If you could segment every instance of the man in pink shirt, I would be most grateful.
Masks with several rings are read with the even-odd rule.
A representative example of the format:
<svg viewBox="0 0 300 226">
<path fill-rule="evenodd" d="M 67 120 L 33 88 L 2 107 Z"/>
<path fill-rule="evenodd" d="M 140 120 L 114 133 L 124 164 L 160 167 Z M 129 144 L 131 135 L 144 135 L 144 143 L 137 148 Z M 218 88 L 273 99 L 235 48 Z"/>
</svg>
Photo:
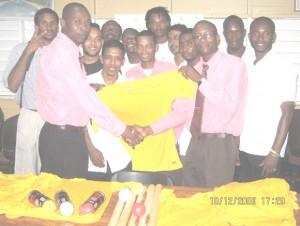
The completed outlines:
<svg viewBox="0 0 300 226">
<path fill-rule="evenodd" d="M 110 111 L 105 105 L 100 102 L 94 90 L 90 87 L 86 81 L 86 74 L 83 66 L 80 60 L 79 50 L 78 46 L 84 42 L 89 35 L 91 19 L 90 15 L 86 7 L 79 3 L 70 3 L 64 7 L 61 22 L 62 29 L 50 45 L 46 48 L 43 57 L 42 55 L 37 87 L 37 108 L 41 116 L 46 122 L 40 134 L 40 144 L 39 149 L 42 166 L 42 172 L 52 173 L 64 178 L 85 177 L 88 169 L 88 153 L 84 135 L 86 126 L 89 119 L 92 118 L 103 128 L 115 136 L 122 136 L 132 147 L 142 141 L 142 136 L 131 127 L 125 125 L 115 116 Z"/>
<path fill-rule="evenodd" d="M 217 49 L 220 42 L 220 38 L 217 32 L 216 26 L 208 21 L 204 20 L 198 22 L 193 29 L 193 36 L 194 42 L 201 56 L 200 63 L 200 67 L 198 71 L 190 66 L 186 66 L 180 69 L 184 76 L 191 79 L 199 84 L 199 90 L 204 97 L 202 120 L 198 131 L 193 132 L 193 120 L 191 127 L 192 137 L 185 159 L 183 166 L 183 175 L 184 185 L 188 186 L 203 187 L 213 187 L 220 186 L 233 181 L 235 168 L 235 153 L 237 146 L 233 136 L 240 136 L 242 128 L 246 99 L 247 87 L 247 70 L 243 61 L 237 57 L 223 53 Z M 208 66 L 207 75 L 201 72 L 204 64 Z M 195 113 L 198 108 L 195 107 Z"/>
<path fill-rule="evenodd" d="M 154 57 L 158 47 L 155 35 L 150 31 L 146 30 L 137 34 L 136 38 L 137 48 L 137 52 L 140 58 L 141 62 L 136 66 L 130 70 L 126 73 L 126 77 L 130 79 L 141 79 L 150 76 L 166 72 L 177 69 L 177 65 L 166 62 L 159 61 Z M 159 134 L 167 131 L 173 128 L 176 143 L 186 121 L 192 116 L 189 110 L 194 103 L 192 99 L 185 98 L 176 99 L 173 103 L 173 108 L 171 112 L 163 117 L 158 121 L 153 123 L 150 125 L 143 127 L 144 131 L 147 136 Z M 176 170 L 173 172 L 168 171 L 169 177 L 170 175 L 175 185 L 181 185 L 181 181 L 180 170 Z"/>
<path fill-rule="evenodd" d="M 137 66 L 126 72 L 125 76 L 129 79 L 135 79 L 133 80 L 145 78 L 149 76 L 158 74 L 166 72 L 177 69 L 176 65 L 171 63 L 161 61 L 156 59 L 155 55 L 158 50 L 158 46 L 156 37 L 153 32 L 147 30 L 143 30 L 136 35 L 136 49 L 138 56 L 139 54 L 140 62 Z"/>
</svg>

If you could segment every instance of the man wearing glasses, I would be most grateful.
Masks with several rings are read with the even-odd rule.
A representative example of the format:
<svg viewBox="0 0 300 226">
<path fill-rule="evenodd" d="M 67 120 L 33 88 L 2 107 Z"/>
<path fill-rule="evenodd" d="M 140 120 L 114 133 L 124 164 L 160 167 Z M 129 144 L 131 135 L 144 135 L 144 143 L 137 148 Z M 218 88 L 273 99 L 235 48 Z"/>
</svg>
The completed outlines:
<svg viewBox="0 0 300 226">
<path fill-rule="evenodd" d="M 193 38 L 195 45 L 201 56 L 199 63 L 194 68 L 188 65 L 180 69 L 185 77 L 191 79 L 199 85 L 196 96 L 194 114 L 191 127 L 192 138 L 188 148 L 183 166 L 183 177 L 184 185 L 196 187 L 213 187 L 220 186 L 233 181 L 235 168 L 235 152 L 238 147 L 233 137 L 241 134 L 247 87 L 247 70 L 245 64 L 240 58 L 221 52 L 218 48 L 220 41 L 216 26 L 212 23 L 205 20 L 197 22 L 193 29 Z"/>
</svg>

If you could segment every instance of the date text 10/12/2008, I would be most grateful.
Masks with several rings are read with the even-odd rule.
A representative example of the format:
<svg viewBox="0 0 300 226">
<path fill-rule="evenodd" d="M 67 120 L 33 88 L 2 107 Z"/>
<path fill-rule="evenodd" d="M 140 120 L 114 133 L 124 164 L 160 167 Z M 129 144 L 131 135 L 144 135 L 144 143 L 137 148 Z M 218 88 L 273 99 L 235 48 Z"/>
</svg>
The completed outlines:
<svg viewBox="0 0 300 226">
<path fill-rule="evenodd" d="M 277 196 L 279 197 L 270 197 L 266 196 L 260 197 L 243 197 L 245 196 L 237 197 L 230 197 L 226 196 L 220 197 L 213 196 L 215 197 L 210 197 L 209 200 L 211 205 L 222 205 L 226 206 L 235 205 L 267 205 L 265 206 L 274 205 L 285 205 L 285 197 Z"/>
</svg>

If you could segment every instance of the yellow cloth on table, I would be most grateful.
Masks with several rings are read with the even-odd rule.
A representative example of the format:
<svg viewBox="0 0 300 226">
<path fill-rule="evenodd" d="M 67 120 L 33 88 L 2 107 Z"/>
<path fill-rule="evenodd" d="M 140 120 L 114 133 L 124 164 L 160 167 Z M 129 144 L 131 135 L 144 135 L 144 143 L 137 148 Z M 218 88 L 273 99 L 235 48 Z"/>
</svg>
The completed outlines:
<svg viewBox="0 0 300 226">
<path fill-rule="evenodd" d="M 21 175 L 7 175 L 0 173 L 0 214 L 5 214 L 7 218 L 16 218 L 22 216 L 52 220 L 60 220 L 81 223 L 91 223 L 99 221 L 104 211 L 110 200 L 112 193 L 123 188 L 124 184 L 115 182 L 111 183 L 107 182 L 102 182 L 90 181 L 83 179 L 62 179 L 52 174 L 42 173 L 38 176 L 34 176 L 33 174 Z M 60 215 L 59 210 L 54 212 L 50 212 L 42 208 L 36 207 L 28 201 L 28 194 L 33 190 L 37 190 L 39 191 L 53 200 L 56 192 L 60 190 L 65 190 L 68 194 L 75 208 L 73 216 L 67 217 Z M 94 214 L 87 214 L 80 216 L 79 213 L 79 206 L 83 203 L 91 196 L 94 191 L 101 191 L 106 195 L 106 200 Z"/>
<path fill-rule="evenodd" d="M 177 71 L 169 72 L 149 77 L 144 79 L 122 83 L 118 83 L 104 88 L 98 92 L 99 97 L 110 109 L 118 118 L 128 125 L 135 125 L 145 126 L 153 123 L 157 121 L 162 117 L 168 114 L 172 109 L 172 104 L 175 99 L 180 98 L 194 98 L 196 83 L 186 79 Z M 131 156 L 133 170 L 150 171 L 164 171 L 177 169 L 182 167 L 181 163 L 178 156 L 175 144 L 173 129 L 164 133 L 148 137 L 133 149 L 129 146 L 120 138 Z M 93 122 L 94 131 L 97 131 L 97 124 Z"/>
<path fill-rule="evenodd" d="M 217 188 L 211 192 L 202 193 L 198 193 L 189 198 L 176 198 L 172 191 L 168 190 L 163 190 L 161 198 L 161 202 L 158 226 L 180 225 L 181 226 L 226 226 L 230 225 L 235 226 L 289 226 L 296 225 L 294 214 L 294 210 L 298 210 L 300 206 L 295 202 L 296 192 L 290 192 L 288 183 L 282 179 L 271 178 L 248 183 L 233 183 Z"/>
<path fill-rule="evenodd" d="M 189 198 L 177 198 L 171 189 L 163 189 L 161 194 L 160 211 L 157 226 L 163 226 L 226 226 L 230 225 L 235 226 L 289 226 L 296 225 L 293 210 L 300 209 L 295 201 L 296 193 L 289 190 L 289 185 L 282 179 L 266 179 L 249 183 L 233 183 L 217 188 L 210 192 L 198 193 Z M 90 181 L 83 179 L 63 179 L 51 174 L 43 173 L 37 177 L 32 174 L 22 175 L 7 175 L 0 173 L 0 214 L 5 214 L 7 218 L 15 218 L 23 216 L 52 220 L 60 220 L 78 223 L 91 223 L 99 221 L 111 198 L 112 193 L 120 190 L 125 187 L 132 187 L 133 183 L 103 182 Z M 38 190 L 45 195 L 53 199 L 55 194 L 59 190 L 65 190 L 68 194 L 75 207 L 74 215 L 69 217 L 61 216 L 58 210 L 54 212 L 50 212 L 42 208 L 36 207 L 28 201 L 27 196 L 33 190 Z M 106 200 L 94 214 L 88 214 L 80 216 L 78 212 L 80 205 L 87 200 L 92 193 L 98 190 L 102 191 L 106 196 Z M 238 203 L 228 199 L 230 198 L 237 199 L 243 197 L 254 197 L 256 201 L 242 201 Z M 266 202 L 268 196 L 270 202 Z"/>
</svg>

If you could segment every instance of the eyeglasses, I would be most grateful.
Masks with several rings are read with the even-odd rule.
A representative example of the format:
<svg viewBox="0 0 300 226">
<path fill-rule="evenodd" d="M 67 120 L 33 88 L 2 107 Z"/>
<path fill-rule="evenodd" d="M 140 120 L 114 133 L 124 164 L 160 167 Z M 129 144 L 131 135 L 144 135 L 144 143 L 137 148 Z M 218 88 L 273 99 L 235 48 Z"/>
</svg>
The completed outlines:
<svg viewBox="0 0 300 226">
<path fill-rule="evenodd" d="M 196 39 L 200 40 L 203 39 L 207 40 L 213 38 L 211 37 L 215 36 L 215 34 L 210 32 L 204 32 L 206 33 L 198 34 L 193 35 L 193 39 L 196 40 Z"/>
</svg>

